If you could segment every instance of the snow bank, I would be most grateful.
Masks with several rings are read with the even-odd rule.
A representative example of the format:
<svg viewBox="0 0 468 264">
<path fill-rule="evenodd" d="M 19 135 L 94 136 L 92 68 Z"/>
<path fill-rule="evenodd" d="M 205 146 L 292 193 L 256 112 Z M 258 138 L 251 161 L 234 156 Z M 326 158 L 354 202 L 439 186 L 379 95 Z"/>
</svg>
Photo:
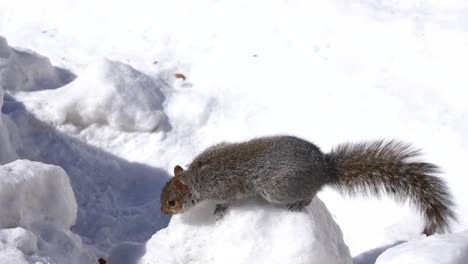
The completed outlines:
<svg viewBox="0 0 468 264">
<path fill-rule="evenodd" d="M 0 147 L 0 165 L 11 161 L 17 158 L 17 155 L 13 147 L 12 142 L 10 131 L 12 125 L 9 119 L 1 112 L 4 102 L 4 92 L 3 88 L 1 84 L 1 75 L 0 78 Z M 0 58 L 1 56 L 1 39 L 0 37 Z"/>
<path fill-rule="evenodd" d="M 247 201 L 231 207 L 228 212 L 222 220 L 215 222 L 213 214 L 214 203 L 205 203 L 181 215 L 173 216 L 168 227 L 157 232 L 146 244 L 146 253 L 136 262 L 142 264 L 201 263 L 205 264 L 214 263 L 268 263 L 295 264 L 352 263 L 348 247 L 344 244 L 341 231 L 324 205 L 319 199 L 315 198 L 310 206 L 302 212 L 291 212 L 282 207 L 270 205 L 263 201 Z M 121 247 L 120 255 L 124 249 L 140 249 L 134 246 L 132 247 Z M 135 256 L 133 252 L 128 252 L 129 256 Z M 112 264 L 123 263 L 118 261 Z"/>
<path fill-rule="evenodd" d="M 96 262 L 96 257 L 82 243 L 80 238 L 68 230 L 75 222 L 77 214 L 77 205 L 67 175 L 60 167 L 24 160 L 18 160 L 0 167 L 0 226 L 0 263 L 35 263 L 39 260 L 43 263 L 68 263 L 79 264 Z"/>
<path fill-rule="evenodd" d="M 0 206 L 2 213 L 0 216 L 0 228 L 7 228 L 21 226 L 30 226 L 37 222 L 52 224 L 60 228 L 68 229 L 75 223 L 77 211 L 77 206 L 73 192 L 67 175 L 60 167 L 22 160 L 18 160 L 0 167 Z"/>
<path fill-rule="evenodd" d="M 26 51 L 15 49 L 9 47 L 6 39 L 0 36 L 0 86 L 3 86 L 5 90 L 16 91 L 30 91 L 46 89 L 51 89 L 59 87 L 73 80 L 74 75 L 67 71 L 53 66 L 48 58 L 42 56 L 31 51 Z"/>
<path fill-rule="evenodd" d="M 131 67 L 121 62 L 104 59 L 90 65 L 76 81 L 53 95 L 56 105 L 53 106 L 57 115 L 63 115 L 62 120 L 81 126 L 88 126 L 95 123 L 100 124 L 106 124 L 118 129 L 128 131 L 142 131 L 167 130 L 169 126 L 167 118 L 163 110 L 164 95 L 161 91 L 163 84 Z"/>
<path fill-rule="evenodd" d="M 88 249 L 83 246 L 79 237 L 69 232 L 61 230 L 43 228 L 43 230 L 36 227 L 33 232 L 21 227 L 7 229 L 0 229 L 0 264 L 39 264 L 60 264 L 64 263 L 79 264 L 93 264 L 97 263 L 97 259 Z"/>
<path fill-rule="evenodd" d="M 160 193 L 169 176 L 165 170 L 138 162 L 133 162 L 114 155 L 102 149 L 91 146 L 84 140 L 72 137 L 58 131 L 53 127 L 35 118 L 21 103 L 12 99 L 7 102 L 8 114 L 17 128 L 21 141 L 18 145 L 17 151 L 21 158 L 57 165 L 66 171 L 72 184 L 79 210 L 76 223 L 71 230 L 80 236 L 85 243 L 94 247 L 97 256 L 107 256 L 108 250 L 124 241 L 145 242 L 158 230 L 167 226 L 170 218 L 162 214 L 159 209 L 159 203 Z M 91 126 L 93 129 L 112 132 L 116 135 L 126 134 L 151 136 L 161 136 L 161 133 L 123 133 L 107 126 L 103 127 Z M 156 142 L 147 141 L 143 144 L 155 144 Z M 35 93 L 52 92 L 50 91 L 41 91 Z M 130 139 L 123 137 L 124 142 Z M 72 127 L 70 124 L 63 127 Z M 53 101 L 49 99 L 43 102 Z"/>
<path fill-rule="evenodd" d="M 399 245 L 387 250 L 377 259 L 376 264 L 392 264 L 396 263 L 401 264 L 418 264 L 422 263 L 427 264 L 464 264 L 468 262 L 468 230 L 463 232 L 453 234 L 441 235 L 435 235 L 415 240 Z"/>
<path fill-rule="evenodd" d="M 0 229 L 0 264 L 20 263 L 18 264 L 29 263 L 26 256 L 35 254 L 38 250 L 38 238 L 32 232 L 19 227 L 18 228 L 6 229 Z"/>
</svg>

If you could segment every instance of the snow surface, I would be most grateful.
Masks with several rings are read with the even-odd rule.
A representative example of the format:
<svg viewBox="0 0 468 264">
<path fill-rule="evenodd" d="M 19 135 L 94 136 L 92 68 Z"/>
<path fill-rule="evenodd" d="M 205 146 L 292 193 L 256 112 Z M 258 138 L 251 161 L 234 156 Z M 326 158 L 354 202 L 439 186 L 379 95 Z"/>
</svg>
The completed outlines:
<svg viewBox="0 0 468 264">
<path fill-rule="evenodd" d="M 467 91 L 468 45 L 468 2 L 464 0 L 380 0 L 330 0 L 186 1 L 138 0 L 132 1 L 0 0 L 0 32 L 16 50 L 28 49 L 48 57 L 53 66 L 72 71 L 69 76 L 78 76 L 71 84 L 45 91 L 42 82 L 31 82 L 31 91 L 7 91 L 0 121 L 0 163 L 20 157 L 60 166 L 67 172 L 78 203 L 77 223 L 72 229 L 99 256 L 106 256 L 115 245 L 137 249 L 156 232 L 168 224 L 169 219 L 159 214 L 159 196 L 162 185 L 175 164 L 187 164 L 204 148 L 221 141 L 237 141 L 270 134 L 292 134 L 315 142 L 325 151 L 342 142 L 389 138 L 399 138 L 423 149 L 428 161 L 439 164 L 455 196 L 460 221 L 452 226 L 454 231 L 466 230 L 468 226 L 467 185 L 465 159 L 468 155 Z M 422 220 L 409 206 L 399 207 L 388 199 L 346 198 L 326 189 L 319 195 L 338 223 L 355 262 L 362 264 L 374 263 L 380 254 L 400 241 L 419 239 Z M 107 100 L 125 92 L 111 88 L 118 76 L 105 76 L 104 58 L 119 65 L 126 65 L 157 83 L 156 87 L 163 95 L 153 109 L 168 118 L 156 130 L 151 124 L 139 130 L 131 123 L 139 117 L 117 111 L 120 121 L 113 124 L 106 117 L 112 113 L 106 107 L 102 115 L 93 98 L 105 87 L 108 94 L 100 98 Z M 25 66 L 0 68 L 13 70 L 7 76 L 22 76 L 17 70 L 36 71 Z M 120 125 L 123 120 L 129 120 L 130 128 Z M 129 101 L 129 108 L 144 111 Z M 12 51 L 3 42 L 2 51 Z M 187 79 L 176 78 L 174 74 L 183 74 Z M 17 63 L 10 60 L 2 57 L 2 62 Z M 91 113 L 100 117 L 93 120 Z"/>
<path fill-rule="evenodd" d="M 77 214 L 77 206 L 71 186 L 66 174 L 60 167 L 24 160 L 16 160 L 16 161 L 0 166 L 0 225 L 0 263 L 38 263 L 36 262 L 53 264 L 68 263 L 79 264 L 94 263 L 96 259 L 91 249 L 83 245 L 80 238 L 68 230 L 75 223 Z"/>
<path fill-rule="evenodd" d="M 274 206 L 264 201 L 250 200 L 231 207 L 223 219 L 216 221 L 212 213 L 214 209 L 215 203 L 204 203 L 181 215 L 173 216 L 168 227 L 156 233 L 145 245 L 144 255 L 135 263 L 146 264 L 163 264 L 202 263 L 206 264 L 219 263 L 289 263 L 293 264 L 353 263 L 348 247 L 344 244 L 341 231 L 320 199 L 315 198 L 310 205 L 304 211 L 292 213 L 284 207 Z M 110 255 L 111 263 L 133 263 L 113 261 L 119 259 Z M 133 256 L 137 254 L 127 254 Z"/>
<path fill-rule="evenodd" d="M 36 221 L 47 223 L 61 228 L 68 229 L 75 223 L 77 211 L 76 201 L 67 176 L 65 172 L 59 167 L 21 160 L 18 160 L 0 167 L 0 201 L 0 206 L 3 212 L 0 218 L 0 227 L 6 228 L 20 226 L 32 226 Z"/>
<path fill-rule="evenodd" d="M 0 144 L 1 148 L 0 155 L 0 164 L 6 163 L 13 160 L 17 158 L 16 152 L 12 143 L 13 139 L 13 136 L 10 131 L 13 130 L 13 126 L 10 121 L 8 117 L 6 117 L 0 112 Z M 3 92 L 0 86 L 0 97 L 1 101 L 0 106 L 1 107 L 3 103 Z"/>
<path fill-rule="evenodd" d="M 22 142 L 17 146 L 18 155 L 33 160 L 39 160 L 46 163 L 60 165 L 69 175 L 71 184 L 74 190 L 79 209 L 77 221 L 72 230 L 81 236 L 84 241 L 94 246 L 98 255 L 105 255 L 108 250 L 120 242 L 126 240 L 142 242 L 148 239 L 156 230 L 167 225 L 169 217 L 161 215 L 159 201 L 161 187 L 168 178 L 167 173 L 160 169 L 143 164 L 125 160 L 103 151 L 64 134 L 38 120 L 23 108 L 19 102 L 9 101 L 6 108 L 16 125 Z"/>
<path fill-rule="evenodd" d="M 0 36 L 0 86 L 3 86 L 3 89 L 13 91 L 28 91 L 46 89 L 51 89 L 59 87 L 71 81 L 74 77 L 71 73 L 63 69 L 57 68 L 52 66 L 50 60 L 46 57 L 42 56 L 31 51 L 15 49 L 8 46 L 7 40 L 3 37 Z"/>
<path fill-rule="evenodd" d="M 79 127 L 86 127 L 94 124 L 103 125 L 108 125 L 114 128 L 126 131 L 153 131 L 158 130 L 167 131 L 170 127 L 166 115 L 162 110 L 165 97 L 161 90 L 165 88 L 165 83 L 142 73 L 122 62 L 101 59 L 88 66 L 75 82 L 61 89 L 43 92 L 39 95 L 35 95 L 37 105 L 33 108 L 46 108 L 48 116 L 56 117 L 55 122 L 60 123 L 69 122 Z"/>
<path fill-rule="evenodd" d="M 468 231 L 464 231 L 462 232 L 444 235 L 436 235 L 413 240 L 394 247 L 384 252 L 377 260 L 376 264 L 392 264 L 396 263 L 401 264 L 418 264 L 422 263 L 427 264 L 463 264 L 467 263 L 468 257 Z"/>
<path fill-rule="evenodd" d="M 12 131 L 16 137 L 22 139 L 14 141 L 15 150 L 20 157 L 60 166 L 67 171 L 79 205 L 78 219 L 72 230 L 81 236 L 84 241 L 92 245 L 97 255 L 106 256 L 109 249 L 125 240 L 142 242 L 150 238 L 155 231 L 167 225 L 168 217 L 162 215 L 159 209 L 159 200 L 161 187 L 168 178 L 167 173 L 159 169 L 144 164 L 127 161 L 57 131 L 53 126 L 38 119 L 26 110 L 24 105 L 11 96 L 6 96 L 2 110 L 14 125 L 14 131 L 6 130 L 7 134 Z M 108 107 L 112 108 L 112 104 L 120 104 L 126 100 L 119 101 L 118 97 L 127 97 L 131 99 L 146 98 L 153 101 L 147 103 L 160 103 L 163 98 L 155 97 L 161 93 L 153 89 L 159 88 L 147 85 L 154 84 L 153 80 L 141 75 L 129 66 L 124 64 L 105 60 L 98 67 L 90 66 L 98 70 L 97 76 L 104 76 L 118 86 L 106 85 L 98 86 L 106 94 L 114 98 L 103 98 L 109 101 Z M 63 101 L 68 107 L 74 99 L 84 97 L 94 98 L 95 93 L 89 90 L 81 94 L 77 88 L 67 86 L 60 89 L 34 92 L 34 98 L 39 98 L 38 102 L 47 105 Z M 112 89 L 118 87 L 125 89 L 135 89 L 137 95 L 125 94 L 119 94 L 120 90 Z M 129 105 L 123 106 L 136 111 L 145 107 L 130 101 Z M 127 76 L 135 86 L 124 86 Z M 92 82 L 99 83 L 99 79 L 81 78 Z M 82 105 L 93 105 L 89 108 L 97 107 L 91 103 Z M 21 93 L 16 93 L 15 97 L 21 97 Z M 82 106 L 78 108 L 74 110 L 83 110 Z M 107 111 L 113 109 L 101 108 Z M 94 114 L 100 114 L 98 109 Z M 53 118 L 52 123 L 58 121 Z"/>
<path fill-rule="evenodd" d="M 0 113 L 0 144 L 1 148 L 0 153 L 0 164 L 4 164 L 17 158 L 17 155 L 12 143 L 13 139 L 10 131 L 14 130 L 13 129 L 13 125 L 10 121 L 8 117 L 1 112 Z M 2 109 L 4 100 L 4 94 L 3 85 L 0 84 L 0 109 Z M 1 50 L 0 52 L 0 58 L 1 56 Z M 1 83 L 1 77 L 0 80 Z M 1 37 L 0 41 L 1 42 Z"/>
</svg>

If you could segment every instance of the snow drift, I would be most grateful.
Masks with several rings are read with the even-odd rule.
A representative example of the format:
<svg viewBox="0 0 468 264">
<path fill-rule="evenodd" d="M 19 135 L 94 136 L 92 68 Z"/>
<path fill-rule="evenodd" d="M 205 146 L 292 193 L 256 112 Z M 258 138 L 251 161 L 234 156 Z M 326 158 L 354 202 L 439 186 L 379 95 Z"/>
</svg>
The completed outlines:
<svg viewBox="0 0 468 264">
<path fill-rule="evenodd" d="M 4 92 L 3 87 L 1 84 L 1 75 L 0 77 L 0 147 L 0 164 L 4 164 L 17 158 L 17 155 L 12 144 L 12 140 L 10 130 L 13 125 L 10 121 L 1 111 L 3 107 L 4 99 Z M 0 37 L 0 58 L 1 56 L 1 43 L 2 39 Z"/>
<path fill-rule="evenodd" d="M 142 264 L 153 264 L 162 263 L 166 264 L 199 263 L 208 264 L 213 263 L 268 263 L 295 264 L 352 263 L 348 247 L 344 244 L 341 231 L 324 205 L 319 199 L 315 198 L 312 203 L 302 212 L 291 212 L 282 207 L 272 205 L 260 200 L 253 200 L 245 201 L 231 207 L 223 219 L 216 222 L 213 213 L 214 204 L 206 202 L 181 215 L 173 216 L 168 227 L 159 231 L 146 243 L 145 250 L 140 250 L 137 246 L 120 247 L 120 255 L 135 255 L 130 249 L 145 252 L 137 263 Z M 112 264 L 124 264 L 111 254 Z M 123 249 L 129 249 L 128 254 L 122 253 Z"/>
<path fill-rule="evenodd" d="M 140 72 L 128 65 L 121 62 L 103 59 L 92 64 L 70 85 L 56 91 L 51 91 L 51 97 L 59 99 L 53 102 L 52 107 L 56 115 L 60 117 L 64 122 L 69 122 L 81 127 L 93 124 L 104 124 L 125 131 L 142 131 L 169 130 L 169 124 L 166 115 L 163 111 L 163 104 L 165 97 L 162 91 L 164 84 Z"/>
<path fill-rule="evenodd" d="M 14 49 L 8 46 L 6 39 L 0 36 L 0 86 L 3 86 L 5 90 L 16 91 L 30 91 L 46 89 L 51 89 L 59 87 L 73 80 L 75 76 L 66 70 L 58 68 L 53 66 L 48 58 L 42 56 L 31 51 Z"/>
<path fill-rule="evenodd" d="M 83 140 L 72 137 L 56 130 L 53 126 L 39 120 L 25 109 L 22 103 L 9 98 L 7 105 L 8 115 L 14 123 L 18 131 L 18 136 L 21 140 L 18 145 L 17 152 L 20 157 L 60 166 L 67 172 L 74 191 L 78 206 L 78 214 L 76 224 L 72 227 L 72 231 L 81 236 L 84 242 L 94 248 L 96 255 L 105 257 L 110 249 L 123 241 L 145 242 L 159 229 L 167 226 L 170 217 L 162 215 L 159 209 L 159 199 L 162 188 L 169 176 L 165 170 L 137 162 L 132 162 L 114 155 L 102 149 L 91 146 Z M 93 128 L 118 134 L 123 132 L 107 127 L 101 127 L 93 126 Z M 160 133 L 128 133 L 135 135 L 160 135 Z M 43 103 L 51 100 L 42 100 Z M 151 144 L 147 141 L 143 144 Z"/>
<path fill-rule="evenodd" d="M 68 230 L 75 223 L 77 214 L 77 204 L 66 173 L 60 167 L 24 160 L 18 160 L 0 167 L 0 226 L 0 263 L 35 263 L 39 261 L 46 263 L 71 263 L 78 264 L 95 262 L 96 258 L 88 249 L 84 248 L 79 237 Z"/>
<path fill-rule="evenodd" d="M 12 263 L 19 264 L 29 264 L 26 255 L 31 255 L 38 251 L 38 238 L 31 232 L 22 228 L 18 228 L 8 229 L 0 229 L 0 264 L 8 264 Z"/>
<path fill-rule="evenodd" d="M 77 207 L 74 195 L 67 175 L 60 167 L 22 160 L 18 160 L 0 167 L 0 204 L 3 213 L 0 216 L 0 227 L 5 228 L 20 226 L 32 226 L 35 222 L 48 223 L 61 228 L 68 229 L 75 223 L 77 211 Z"/>
<path fill-rule="evenodd" d="M 6 227 L 16 227 L 18 215 L 25 216 L 20 220 L 28 223 L 49 221 L 69 221 L 58 225 L 58 229 L 67 231 L 74 222 L 72 229 L 99 256 L 106 256 L 109 249 L 122 241 L 131 241 L 142 242 L 147 240 L 159 229 L 167 225 L 169 217 L 162 215 L 158 209 L 160 191 L 168 176 L 165 171 L 148 165 L 123 159 L 58 131 L 49 124 L 59 121 L 76 121 L 74 117 L 83 115 L 81 120 L 86 120 L 86 125 L 92 125 L 94 121 L 109 117 L 109 122 L 119 120 L 132 129 L 130 122 L 135 122 L 139 125 L 148 124 L 137 115 L 146 120 L 154 121 L 153 126 L 163 127 L 162 123 L 157 123 L 154 118 L 163 112 L 144 112 L 145 107 L 162 107 L 164 96 L 160 90 L 162 86 L 155 80 L 138 72 L 126 64 L 105 60 L 90 66 L 80 77 L 77 86 L 73 84 L 58 89 L 35 91 L 10 92 L 5 101 L 1 100 L 4 114 L 0 115 L 0 164 L 20 158 L 57 165 L 67 172 L 75 194 L 71 206 L 62 203 L 63 208 L 52 199 L 46 202 L 47 197 L 53 198 L 52 194 L 36 190 L 29 195 L 43 195 L 44 201 L 35 203 L 36 199 L 25 201 L 19 196 L 9 205 L 12 212 L 0 220 L 7 221 Z M 27 182 L 36 182 L 30 185 L 15 185 L 10 187 L 11 191 L 2 195 L 14 195 L 13 191 L 24 193 L 31 193 L 29 189 L 36 185 L 46 184 L 50 175 L 45 173 L 46 181 L 31 172 L 35 170 L 35 165 L 28 169 L 25 163 L 25 170 L 36 178 L 28 178 Z M 30 96 L 33 107 L 41 107 L 43 116 L 28 112 L 30 106 L 16 100 L 22 96 Z M 107 127 L 93 126 L 100 130 L 110 130 L 115 133 L 121 133 L 121 131 Z M 51 117 L 50 123 L 41 121 L 38 117 Z M 8 74 L 13 75 L 18 74 L 19 68 L 13 68 Z M 64 214 L 66 209 L 75 210 Z M 42 206 L 49 205 L 46 211 Z M 4 94 L 0 86 L 0 95 Z M 8 76 L 3 74 L 0 79 Z M 57 120 L 57 116 L 64 117 Z M 127 111 L 131 116 L 126 115 Z M 143 133 L 149 135 L 153 133 Z"/>
<path fill-rule="evenodd" d="M 378 257 L 376 264 L 392 264 L 396 263 L 401 264 L 418 264 L 422 263 L 427 264 L 463 264 L 467 263 L 468 257 L 468 230 L 458 233 L 443 235 L 435 235 L 407 242 L 389 249 Z"/>
</svg>

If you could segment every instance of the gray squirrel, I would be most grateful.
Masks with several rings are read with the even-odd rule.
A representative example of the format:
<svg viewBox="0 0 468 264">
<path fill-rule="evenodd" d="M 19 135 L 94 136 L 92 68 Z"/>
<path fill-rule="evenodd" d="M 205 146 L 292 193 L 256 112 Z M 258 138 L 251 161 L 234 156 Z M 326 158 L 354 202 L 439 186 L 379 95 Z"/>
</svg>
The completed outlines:
<svg viewBox="0 0 468 264">
<path fill-rule="evenodd" d="M 419 210 L 425 220 L 424 234 L 431 235 L 437 232 L 442 233 L 449 230 L 450 221 L 456 219 L 452 197 L 445 182 L 437 176 L 439 169 L 436 165 L 416 160 L 420 155 L 420 151 L 414 149 L 408 144 L 396 141 L 387 141 L 383 140 L 353 144 L 341 144 L 326 155 L 315 145 L 305 140 L 292 136 L 274 136 L 253 139 L 243 143 L 223 143 L 210 147 L 197 156 L 185 171 L 178 164 L 174 169 L 174 176 L 165 186 L 161 194 L 161 211 L 166 214 L 174 214 L 181 213 L 203 200 L 212 200 L 217 203 L 214 213 L 217 219 L 222 218 L 231 202 L 248 197 L 259 196 L 274 204 L 285 205 L 292 211 L 300 211 L 307 206 L 323 186 L 329 186 L 345 194 L 373 195 L 378 197 L 382 194 L 386 194 L 401 202 L 408 200 Z"/>
</svg>

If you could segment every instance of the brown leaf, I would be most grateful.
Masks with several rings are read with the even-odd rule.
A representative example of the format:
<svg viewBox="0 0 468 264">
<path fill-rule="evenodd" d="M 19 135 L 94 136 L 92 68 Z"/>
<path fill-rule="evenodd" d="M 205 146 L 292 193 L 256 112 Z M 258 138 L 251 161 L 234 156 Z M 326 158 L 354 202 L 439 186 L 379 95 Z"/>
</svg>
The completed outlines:
<svg viewBox="0 0 468 264">
<path fill-rule="evenodd" d="M 173 75 L 176 76 L 174 77 L 184 80 L 186 80 L 186 76 L 180 73 L 177 73 Z"/>
</svg>

